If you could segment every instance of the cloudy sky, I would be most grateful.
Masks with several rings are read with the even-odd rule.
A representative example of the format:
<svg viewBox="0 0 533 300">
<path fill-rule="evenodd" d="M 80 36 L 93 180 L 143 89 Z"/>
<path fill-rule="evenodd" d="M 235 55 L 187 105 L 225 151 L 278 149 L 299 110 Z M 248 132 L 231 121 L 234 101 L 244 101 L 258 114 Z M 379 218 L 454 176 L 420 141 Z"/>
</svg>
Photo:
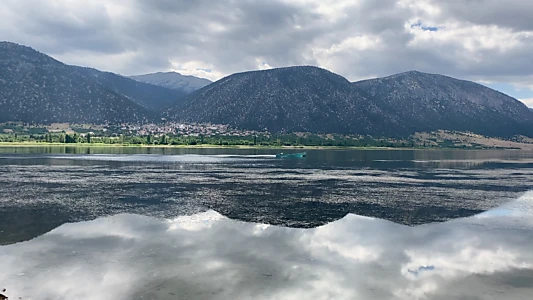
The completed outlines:
<svg viewBox="0 0 533 300">
<path fill-rule="evenodd" d="M 293 65 L 316 65 L 340 74 L 352 81 L 412 70 L 436 73 L 477 81 L 512 95 L 533 107 L 533 0 L 337 0 L 216 0 L 112 0 L 3 0 L 0 12 L 0 39 L 27 45 L 67 63 L 93 67 L 126 75 L 172 70 L 214 80 L 235 72 Z"/>
</svg>

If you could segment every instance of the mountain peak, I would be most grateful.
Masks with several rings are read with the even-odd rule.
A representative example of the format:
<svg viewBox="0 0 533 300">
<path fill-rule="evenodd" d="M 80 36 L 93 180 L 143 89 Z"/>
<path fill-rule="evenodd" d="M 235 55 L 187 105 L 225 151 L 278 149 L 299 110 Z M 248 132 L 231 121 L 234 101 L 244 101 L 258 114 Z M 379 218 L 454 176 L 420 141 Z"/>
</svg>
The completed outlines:
<svg viewBox="0 0 533 300">
<path fill-rule="evenodd" d="M 22 45 L 15 43 L 6 41 L 2 41 L 0 44 L 0 49 L 2 56 L 1 58 L 5 60 L 24 61 L 29 63 L 33 63 L 37 62 L 51 64 L 64 64 L 51 57 L 32 48 L 28 46 Z"/>
<path fill-rule="evenodd" d="M 292 66 L 272 68 L 259 70 L 246 71 L 232 74 L 233 75 L 242 74 L 265 73 L 287 73 L 292 72 L 311 73 L 315 72 L 322 73 L 328 73 L 333 74 L 337 76 L 341 76 L 328 70 L 316 66 L 308 65 L 295 65 L 297 66 Z"/>
<path fill-rule="evenodd" d="M 19 44 L 17 44 L 12 42 L 6 41 L 0 41 L 0 46 L 14 46 Z"/>
<path fill-rule="evenodd" d="M 22 45 L 17 43 L 6 41 L 0 41 L 0 47 L 9 47 L 18 48 L 16 47 L 31 49 L 33 50 L 34 49 L 28 46 Z M 35 49 L 34 51 L 36 51 Z"/>
<path fill-rule="evenodd" d="M 417 70 L 408 70 L 410 71 L 406 71 L 398 74 L 411 75 L 416 75 L 427 74 L 429 73 L 425 73 Z"/>
<path fill-rule="evenodd" d="M 297 85 L 306 83 L 307 82 L 314 82 L 324 80 L 330 82 L 335 82 L 350 83 L 347 79 L 337 74 L 325 69 L 319 67 L 307 65 L 303 65 L 301 66 L 293 66 L 274 68 L 261 70 L 247 71 L 230 75 L 220 80 L 223 81 L 233 78 L 261 78 L 266 81 L 275 80 L 287 83 L 292 83 Z"/>
<path fill-rule="evenodd" d="M 178 72 L 174 71 L 167 71 L 165 72 L 162 71 L 158 72 L 144 74 L 136 75 L 129 76 L 132 77 L 142 76 L 153 75 L 174 75 L 185 76 Z"/>
<path fill-rule="evenodd" d="M 210 80 L 189 75 L 183 75 L 177 72 L 173 71 L 167 72 L 159 72 L 141 75 L 130 76 L 129 78 L 137 81 L 151 84 L 185 92 L 186 93 L 191 93 L 211 83 Z"/>
<path fill-rule="evenodd" d="M 382 78 L 402 78 L 400 77 L 407 78 L 411 78 L 430 77 L 448 77 L 443 75 L 431 73 L 422 72 L 417 70 L 410 70 L 408 71 L 407 71 L 392 75 L 384 77 Z"/>
</svg>

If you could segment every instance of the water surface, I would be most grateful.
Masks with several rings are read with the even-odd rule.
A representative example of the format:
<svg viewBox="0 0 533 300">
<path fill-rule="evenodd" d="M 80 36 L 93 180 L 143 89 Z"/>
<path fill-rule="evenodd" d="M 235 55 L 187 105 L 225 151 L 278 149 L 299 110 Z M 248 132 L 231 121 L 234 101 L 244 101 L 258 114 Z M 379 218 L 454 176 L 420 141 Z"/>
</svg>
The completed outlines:
<svg viewBox="0 0 533 300">
<path fill-rule="evenodd" d="M 524 299 L 533 291 L 533 235 L 532 194 L 526 191 L 533 190 L 533 152 L 520 151 L 384 150 L 312 150 L 306 159 L 275 159 L 276 150 L 252 149 L 69 148 L 0 148 L 0 236 L 1 282 L 11 298 L 36 299 L 268 299 L 410 299 L 489 298 Z"/>
<path fill-rule="evenodd" d="M 0 244 L 30 239 L 66 222 L 77 222 L 120 213 L 131 213 L 162 218 L 169 218 L 201 212 L 211 209 L 233 219 L 293 227 L 311 228 L 340 219 L 349 213 L 385 219 L 408 225 L 414 225 L 441 221 L 473 215 L 502 204 L 532 188 L 533 156 L 531 152 L 512 151 L 370 150 L 309 150 L 307 159 L 275 159 L 276 150 L 234 149 L 134 148 L 33 147 L 1 149 L 0 160 L 0 217 L 5 221 L 0 226 Z M 68 154 L 69 150 L 98 152 L 101 154 Z"/>
</svg>

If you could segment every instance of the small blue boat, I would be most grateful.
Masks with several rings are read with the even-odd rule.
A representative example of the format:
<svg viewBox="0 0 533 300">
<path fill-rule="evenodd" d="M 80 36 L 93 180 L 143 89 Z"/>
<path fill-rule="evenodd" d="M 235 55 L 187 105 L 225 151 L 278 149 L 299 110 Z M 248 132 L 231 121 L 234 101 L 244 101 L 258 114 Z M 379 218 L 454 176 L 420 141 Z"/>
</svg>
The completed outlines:
<svg viewBox="0 0 533 300">
<path fill-rule="evenodd" d="M 302 153 L 282 153 L 276 154 L 276 158 L 304 158 L 306 157 L 306 153 L 304 152 L 300 152 Z"/>
</svg>

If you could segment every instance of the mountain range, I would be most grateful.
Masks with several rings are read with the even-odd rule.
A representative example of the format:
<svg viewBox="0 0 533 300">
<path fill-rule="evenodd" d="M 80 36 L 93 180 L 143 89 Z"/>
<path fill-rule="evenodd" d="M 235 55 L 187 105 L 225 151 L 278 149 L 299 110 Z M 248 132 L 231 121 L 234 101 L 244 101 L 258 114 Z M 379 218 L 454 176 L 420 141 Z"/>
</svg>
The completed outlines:
<svg viewBox="0 0 533 300">
<path fill-rule="evenodd" d="M 352 82 L 339 75 L 317 67 L 301 66 L 237 73 L 211 83 L 207 80 L 170 72 L 127 77 L 94 69 L 67 65 L 28 47 L 6 42 L 0 42 L 0 122 L 17 121 L 36 123 L 68 122 L 79 123 L 119 123 L 158 122 L 162 117 L 177 121 L 228 124 L 238 128 L 276 132 L 297 132 L 359 134 L 378 136 L 405 136 L 418 132 L 442 129 L 474 132 L 491 136 L 533 135 L 533 112 L 518 100 L 479 84 L 440 75 L 411 71 L 382 78 Z"/>
<path fill-rule="evenodd" d="M 278 132 L 302 132 L 356 134 L 365 134 L 377 136 L 403 136 L 423 131 L 432 131 L 440 129 L 474 132 L 492 136 L 533 135 L 533 114 L 522 102 L 479 84 L 440 75 L 411 71 L 383 78 L 352 82 L 338 75 L 317 67 L 301 66 L 240 73 L 228 76 L 189 95 L 169 113 L 169 118 L 197 122 L 225 123 L 240 128 Z"/>
<path fill-rule="evenodd" d="M 28 47 L 8 42 L 0 42 L 0 122 L 13 121 L 21 121 L 31 123 L 71 122 L 76 123 L 113 123 L 153 121 L 160 120 L 161 112 L 178 103 L 191 91 L 177 88 L 172 89 L 141 82 L 116 74 L 89 68 L 67 65 L 33 49 Z"/>
</svg>

